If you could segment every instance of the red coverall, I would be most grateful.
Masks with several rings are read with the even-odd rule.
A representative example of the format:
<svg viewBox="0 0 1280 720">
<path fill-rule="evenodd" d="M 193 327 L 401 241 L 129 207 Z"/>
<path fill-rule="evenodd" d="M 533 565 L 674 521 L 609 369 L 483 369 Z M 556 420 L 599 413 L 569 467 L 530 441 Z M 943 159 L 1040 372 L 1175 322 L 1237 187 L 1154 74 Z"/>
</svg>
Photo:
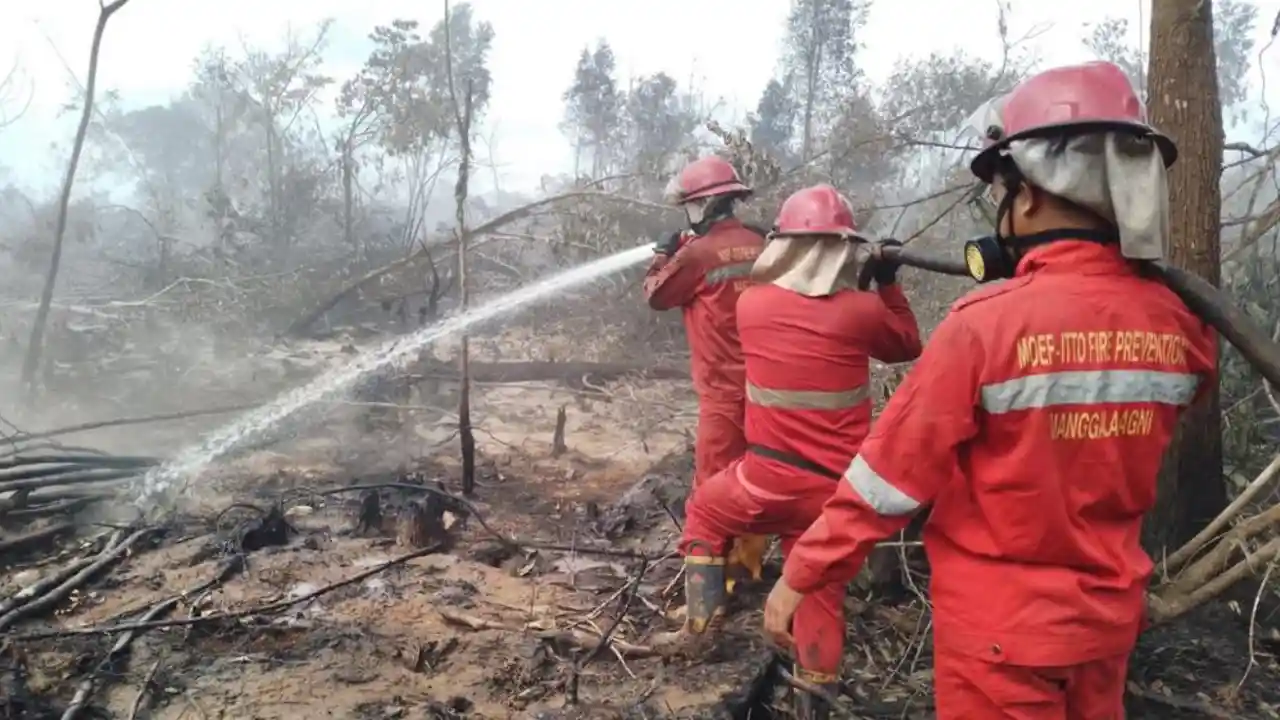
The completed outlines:
<svg viewBox="0 0 1280 720">
<path fill-rule="evenodd" d="M 671 258 L 661 255 L 654 258 L 643 284 L 650 308 L 661 311 L 681 307 L 691 355 L 691 375 L 699 403 L 699 413 L 695 441 L 695 486 L 745 453 L 743 434 L 744 369 L 735 316 L 738 298 L 749 282 L 750 271 L 764 244 L 762 236 L 731 218 L 715 223 L 705 236 L 685 235 L 679 250 Z"/>
<path fill-rule="evenodd" d="M 704 549 L 722 557 L 730 538 L 752 534 L 781 536 L 784 558 L 800 535 L 813 523 L 838 485 L 841 470 L 855 456 L 871 425 L 869 356 L 891 363 L 912 360 L 921 353 L 918 324 L 900 287 L 894 284 L 872 292 L 845 290 L 826 297 L 810 297 L 770 284 L 747 288 L 738 304 L 738 326 L 746 363 L 746 435 L 749 451 L 739 460 L 703 483 L 687 503 L 681 550 L 686 554 Z M 816 589 L 798 609 L 795 620 L 799 667 L 816 674 L 837 676 L 843 654 L 845 582 L 834 582 Z"/>
<path fill-rule="evenodd" d="M 1032 249 L 1020 261 L 1015 278 L 963 297 L 934 333 L 923 354 L 880 417 L 819 520 L 799 539 L 783 572 L 789 587 L 806 594 L 852 578 L 876 542 L 903 528 L 923 503 L 934 503 L 923 536 L 933 575 L 937 716 L 940 720 L 1007 718 L 1019 720 L 1104 720 L 1122 718 L 1126 664 L 1144 619 L 1144 595 L 1153 566 L 1138 542 L 1143 516 L 1154 504 L 1157 474 L 1183 408 L 1216 382 L 1216 337 L 1161 283 L 1141 277 L 1115 246 L 1061 240 Z"/>
</svg>

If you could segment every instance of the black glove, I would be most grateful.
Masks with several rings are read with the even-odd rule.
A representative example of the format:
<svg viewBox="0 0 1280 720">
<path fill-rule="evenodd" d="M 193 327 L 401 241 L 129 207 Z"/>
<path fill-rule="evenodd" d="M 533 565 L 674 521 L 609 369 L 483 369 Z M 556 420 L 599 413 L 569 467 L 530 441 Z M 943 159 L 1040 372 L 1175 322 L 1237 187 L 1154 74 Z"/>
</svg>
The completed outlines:
<svg viewBox="0 0 1280 720">
<path fill-rule="evenodd" d="M 653 248 L 653 252 L 658 255 L 664 255 L 669 256 L 674 255 L 679 248 L 682 235 L 682 231 L 674 231 L 668 236 L 656 242 Z"/>
<path fill-rule="evenodd" d="M 878 287 L 885 287 L 896 283 L 899 266 L 898 262 L 878 253 L 874 261 L 872 276 Z M 894 239 L 883 239 L 878 244 L 883 247 L 901 247 L 902 243 Z"/>
</svg>

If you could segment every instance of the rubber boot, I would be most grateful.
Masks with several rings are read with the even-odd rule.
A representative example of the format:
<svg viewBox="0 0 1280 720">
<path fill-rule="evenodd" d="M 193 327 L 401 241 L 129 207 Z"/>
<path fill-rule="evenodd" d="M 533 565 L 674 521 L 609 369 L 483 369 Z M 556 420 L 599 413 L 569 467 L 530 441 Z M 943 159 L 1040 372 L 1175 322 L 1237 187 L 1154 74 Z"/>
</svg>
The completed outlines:
<svg viewBox="0 0 1280 720">
<path fill-rule="evenodd" d="M 797 720 L 829 720 L 831 713 L 831 707 L 825 699 L 800 689 L 793 689 L 793 711 Z M 809 671 L 795 666 L 793 671 L 796 678 L 821 689 L 834 698 L 839 695 L 839 678 L 834 675 Z"/>
<path fill-rule="evenodd" d="M 724 615 L 725 601 L 725 557 L 706 554 L 691 554 L 685 557 L 685 581 L 686 609 L 684 622 L 680 630 L 655 635 L 650 646 L 661 655 L 694 657 L 703 654 L 709 647 L 715 623 Z"/>
<path fill-rule="evenodd" d="M 748 574 L 751 580 L 757 582 L 762 579 L 763 563 L 764 554 L 767 550 L 769 540 L 767 536 L 757 535 L 747 535 L 734 538 L 727 559 L 726 586 L 726 593 L 732 595 L 739 577 Z"/>
</svg>

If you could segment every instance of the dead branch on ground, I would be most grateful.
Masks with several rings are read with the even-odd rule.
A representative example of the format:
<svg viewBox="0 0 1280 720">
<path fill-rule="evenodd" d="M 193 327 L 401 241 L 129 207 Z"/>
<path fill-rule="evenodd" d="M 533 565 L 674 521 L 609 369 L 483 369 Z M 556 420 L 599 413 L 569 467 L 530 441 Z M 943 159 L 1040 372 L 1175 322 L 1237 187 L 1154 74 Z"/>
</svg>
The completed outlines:
<svg viewBox="0 0 1280 720">
<path fill-rule="evenodd" d="M 58 536 L 72 532 L 76 529 L 75 523 L 67 522 L 46 527 L 28 534 L 10 538 L 0 541 L 0 556 L 16 550 L 23 549 L 30 546 L 42 544 Z"/>
<path fill-rule="evenodd" d="M 25 617 L 48 610 L 109 565 L 117 561 L 137 543 L 158 531 L 154 526 L 138 530 L 126 537 L 122 531 L 118 531 L 94 560 L 66 580 L 10 610 L 0 617 L 0 632 Z"/>
<path fill-rule="evenodd" d="M 242 619 L 263 615 L 275 614 L 372 577 L 389 569 L 437 552 L 442 548 L 439 544 L 404 554 L 343 579 L 329 584 L 299 596 L 238 611 L 213 613 L 205 615 L 168 620 L 141 621 L 101 626 L 42 631 L 12 635 L 9 639 L 13 641 L 30 641 L 53 638 L 141 631 L 164 628 L 185 627 L 220 621 Z"/>
<path fill-rule="evenodd" d="M 1280 472 L 1280 454 L 1244 489 L 1239 496 L 1202 531 L 1163 561 L 1160 567 L 1162 578 L 1148 596 L 1148 620 L 1154 625 L 1172 620 L 1200 606 L 1225 592 L 1242 580 L 1260 574 L 1280 557 L 1280 537 L 1273 538 L 1256 548 L 1251 544 L 1280 526 L 1280 504 L 1271 506 L 1259 514 L 1236 520 L 1266 488 L 1270 488 L 1274 479 Z"/>
<path fill-rule="evenodd" d="M 642 560 L 638 569 L 626 587 L 626 593 L 621 606 L 611 625 L 601 634 L 600 639 L 595 648 L 579 661 L 574 663 L 571 667 L 569 679 L 566 684 L 566 704 L 578 704 L 579 677 L 583 669 L 594 660 L 607 648 L 611 647 L 611 643 L 616 632 L 626 617 L 639 592 L 639 587 L 650 566 L 648 561 Z"/>
<path fill-rule="evenodd" d="M 82 679 L 71 702 L 61 717 L 61 720 L 74 720 L 85 708 L 94 692 L 104 686 L 116 675 L 112 670 L 120 663 L 126 660 L 132 643 L 138 634 L 133 631 L 127 631 L 117 639 L 106 655 L 89 675 Z M 150 622 L 171 611 L 177 605 L 178 597 L 156 604 L 141 617 L 141 622 Z M 151 675 L 150 672 L 139 695 L 138 703 L 144 694 Z"/>
<path fill-rule="evenodd" d="M 179 420 L 219 414 L 225 414 L 251 410 L 259 406 L 255 404 L 238 404 L 198 410 L 169 413 L 82 423 L 70 426 L 32 433 L 21 433 L 10 440 L 17 442 L 27 442 L 52 438 L 98 429 Z"/>
<path fill-rule="evenodd" d="M 476 631 L 494 631 L 521 632 L 527 629 L 537 631 L 535 636 L 540 640 L 558 642 L 570 647 L 574 647 L 591 652 L 602 646 L 601 638 L 584 631 L 577 630 L 539 629 L 537 621 L 521 625 L 498 621 L 483 619 L 441 608 L 437 610 L 441 618 L 450 624 Z M 655 651 L 651 648 L 614 639 L 609 644 L 625 657 L 642 658 L 655 656 Z"/>
<path fill-rule="evenodd" d="M 151 687 L 155 677 L 162 663 L 162 658 L 157 658 L 152 665 L 144 679 L 141 687 L 131 707 L 128 720 L 136 720 Z"/>
</svg>

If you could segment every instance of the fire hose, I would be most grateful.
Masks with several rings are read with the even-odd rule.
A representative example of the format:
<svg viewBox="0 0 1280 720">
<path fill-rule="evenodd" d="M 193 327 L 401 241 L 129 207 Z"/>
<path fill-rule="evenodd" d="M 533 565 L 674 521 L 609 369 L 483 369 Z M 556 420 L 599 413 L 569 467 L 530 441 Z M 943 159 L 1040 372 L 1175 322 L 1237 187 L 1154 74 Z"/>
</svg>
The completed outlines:
<svg viewBox="0 0 1280 720">
<path fill-rule="evenodd" d="M 1216 329 L 1273 387 L 1280 387 L 1280 346 L 1219 290 L 1198 276 L 1160 261 L 1144 261 L 1143 265 L 1177 295 L 1196 315 Z M 901 246 L 880 245 L 876 252 L 903 265 L 952 276 L 975 277 L 966 262 L 959 259 L 931 257 Z M 860 275 L 859 287 L 863 289 L 870 287 L 871 275 L 871 263 L 866 263 Z"/>
</svg>

